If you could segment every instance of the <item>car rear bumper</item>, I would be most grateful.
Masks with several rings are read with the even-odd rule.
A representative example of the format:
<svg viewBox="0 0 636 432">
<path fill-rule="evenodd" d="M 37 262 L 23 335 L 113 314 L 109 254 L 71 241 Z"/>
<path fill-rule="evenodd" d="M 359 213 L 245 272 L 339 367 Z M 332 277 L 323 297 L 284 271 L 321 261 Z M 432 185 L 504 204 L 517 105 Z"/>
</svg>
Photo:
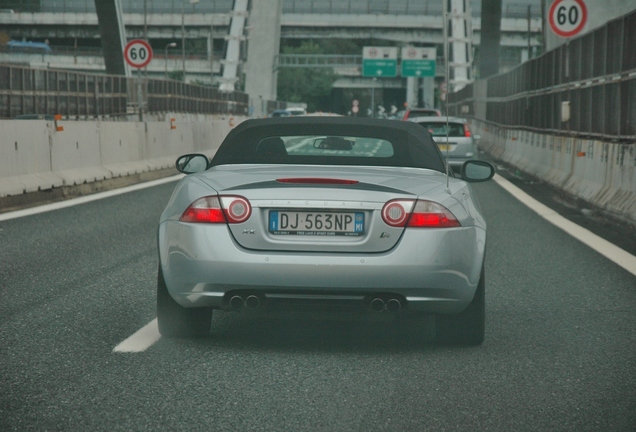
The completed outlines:
<svg viewBox="0 0 636 432">
<path fill-rule="evenodd" d="M 258 294 L 263 298 L 298 298 L 319 300 L 345 298 L 367 298 L 374 295 L 395 296 L 402 299 L 408 309 L 437 313 L 458 313 L 472 301 L 478 282 L 484 258 L 485 242 L 485 231 L 475 227 L 444 229 L 410 229 L 390 251 L 372 254 L 275 252 L 246 250 L 236 243 L 225 225 L 188 224 L 175 221 L 166 221 L 160 225 L 158 233 L 159 257 L 165 281 L 171 296 L 184 307 L 204 307 L 227 308 L 230 295 L 238 292 Z"/>
</svg>

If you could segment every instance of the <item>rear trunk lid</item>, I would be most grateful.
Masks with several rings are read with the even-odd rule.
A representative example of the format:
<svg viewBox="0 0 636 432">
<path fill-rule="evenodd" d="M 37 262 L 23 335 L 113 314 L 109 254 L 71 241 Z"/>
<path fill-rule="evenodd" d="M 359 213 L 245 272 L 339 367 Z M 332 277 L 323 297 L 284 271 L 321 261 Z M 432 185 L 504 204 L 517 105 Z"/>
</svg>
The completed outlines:
<svg viewBox="0 0 636 432">
<path fill-rule="evenodd" d="M 387 201 L 398 198 L 416 199 L 420 195 L 443 187 L 446 179 L 442 173 L 423 169 L 386 167 L 339 167 L 280 165 L 228 165 L 215 167 L 199 176 L 222 195 L 238 195 L 248 199 L 252 207 L 252 213 L 249 219 L 242 223 L 228 225 L 234 238 L 242 247 L 254 250 L 272 251 L 366 253 L 384 252 L 394 247 L 405 229 L 388 226 L 382 219 L 381 210 Z M 336 182 L 345 179 L 346 184 Z"/>
</svg>

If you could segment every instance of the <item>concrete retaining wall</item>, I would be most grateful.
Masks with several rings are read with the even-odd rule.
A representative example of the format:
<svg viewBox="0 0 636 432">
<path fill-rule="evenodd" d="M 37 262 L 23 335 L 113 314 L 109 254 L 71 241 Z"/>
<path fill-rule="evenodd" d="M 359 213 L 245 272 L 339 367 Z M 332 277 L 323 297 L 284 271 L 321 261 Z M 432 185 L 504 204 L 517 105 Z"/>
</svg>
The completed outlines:
<svg viewBox="0 0 636 432">
<path fill-rule="evenodd" d="M 636 225 L 636 144 L 622 144 L 575 138 L 504 129 L 475 120 L 472 125 L 475 134 L 481 134 L 480 148 L 497 158 L 506 162 L 574 196 L 584 200 L 624 220 Z"/>
<path fill-rule="evenodd" d="M 216 118 L 202 115 L 166 114 L 164 120 L 158 119 L 144 122 L 80 121 L 60 121 L 57 125 L 63 127 L 64 131 L 57 131 L 54 123 L 43 120 L 0 120 L 0 197 L 16 195 L 63 186 L 69 186 L 146 172 L 171 167 L 179 155 L 190 152 L 201 152 L 212 156 L 229 131 L 245 118 L 239 117 Z"/>
<path fill-rule="evenodd" d="M 0 120 L 0 198 L 64 186 L 70 186 L 172 167 L 177 156 L 190 152 L 201 152 L 212 156 L 228 132 L 244 118 L 237 117 L 215 118 L 191 114 L 167 114 L 164 119 L 156 118 L 147 122 L 76 121 L 61 121 L 64 131 L 56 132 L 54 123 L 41 120 Z M 503 129 L 478 121 L 473 121 L 474 132 L 481 135 L 480 147 L 494 156 L 575 196 L 591 203 L 627 221 L 636 224 L 636 145 L 621 144 Z M 171 129 L 171 117 L 175 119 L 175 129 Z"/>
</svg>

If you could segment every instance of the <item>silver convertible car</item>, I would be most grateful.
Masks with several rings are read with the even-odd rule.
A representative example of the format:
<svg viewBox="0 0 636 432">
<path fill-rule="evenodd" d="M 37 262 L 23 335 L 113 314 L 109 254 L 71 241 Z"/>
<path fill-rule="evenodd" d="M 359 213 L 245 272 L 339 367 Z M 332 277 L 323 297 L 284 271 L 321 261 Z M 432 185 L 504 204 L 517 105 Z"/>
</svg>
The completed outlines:
<svg viewBox="0 0 636 432">
<path fill-rule="evenodd" d="M 177 159 L 177 169 L 187 175 L 178 183 L 160 219 L 158 231 L 159 267 L 158 271 L 157 316 L 160 333 L 165 336 L 197 336 L 209 334 L 213 309 L 228 311 L 246 309 L 356 312 L 427 317 L 413 322 L 432 322 L 439 339 L 472 346 L 484 342 L 485 304 L 484 260 L 486 245 L 486 224 L 469 182 L 489 180 L 495 173 L 492 164 L 471 159 L 462 166 L 461 179 L 446 168 L 443 156 L 429 135 L 417 123 L 359 118 L 293 117 L 289 118 L 247 120 L 231 131 L 211 160 L 201 154 L 187 154 Z"/>
</svg>

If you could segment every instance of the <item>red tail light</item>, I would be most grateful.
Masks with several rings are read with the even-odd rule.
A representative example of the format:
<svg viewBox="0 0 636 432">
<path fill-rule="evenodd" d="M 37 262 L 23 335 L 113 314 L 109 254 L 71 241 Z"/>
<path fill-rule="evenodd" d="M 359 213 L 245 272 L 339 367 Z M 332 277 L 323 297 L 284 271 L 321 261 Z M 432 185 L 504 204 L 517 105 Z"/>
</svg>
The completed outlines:
<svg viewBox="0 0 636 432">
<path fill-rule="evenodd" d="M 241 223 L 247 220 L 251 214 L 251 206 L 248 200 L 239 196 L 221 196 L 221 203 L 224 209 L 224 213 L 229 223 Z"/>
<path fill-rule="evenodd" d="M 451 212 L 446 207 L 434 202 L 422 200 L 418 200 L 408 222 L 408 227 L 437 228 L 444 228 L 457 227 L 461 226 L 459 222 Z"/>
<path fill-rule="evenodd" d="M 413 208 L 414 200 L 392 200 L 384 204 L 382 211 L 382 218 L 387 225 L 395 227 L 404 227 L 408 219 L 411 209 Z"/>
<path fill-rule="evenodd" d="M 459 222 L 451 212 L 446 207 L 434 202 L 422 200 L 393 200 L 386 203 L 382 210 L 382 219 L 388 226 L 399 227 L 440 228 L 448 228 L 461 226 Z"/>
<path fill-rule="evenodd" d="M 472 135 L 468 124 L 464 124 L 464 136 L 467 137 L 471 137 Z"/>
<path fill-rule="evenodd" d="M 179 221 L 197 223 L 239 223 L 243 222 L 249 218 L 251 214 L 251 206 L 248 200 L 239 196 L 209 196 L 198 199 L 194 202 L 185 210 Z"/>
</svg>

